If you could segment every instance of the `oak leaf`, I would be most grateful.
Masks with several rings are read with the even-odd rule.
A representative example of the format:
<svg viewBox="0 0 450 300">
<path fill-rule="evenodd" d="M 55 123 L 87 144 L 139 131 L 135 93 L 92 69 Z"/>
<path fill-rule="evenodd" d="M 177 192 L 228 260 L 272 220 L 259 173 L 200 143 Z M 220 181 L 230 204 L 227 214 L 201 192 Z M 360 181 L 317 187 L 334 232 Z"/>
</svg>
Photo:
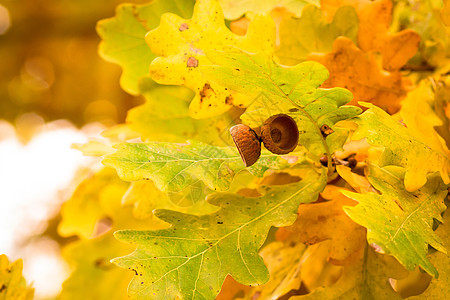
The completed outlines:
<svg viewBox="0 0 450 300">
<path fill-rule="evenodd" d="M 356 43 L 358 27 L 358 18 L 353 7 L 346 6 L 338 8 L 331 22 L 327 22 L 323 13 L 319 8 L 312 5 L 308 5 L 303 9 L 301 18 L 283 18 L 281 22 L 279 30 L 280 40 L 280 46 L 276 53 L 279 58 L 281 63 L 289 65 L 294 65 L 306 60 L 307 55 L 313 52 L 328 52 L 332 50 L 332 46 L 335 39 L 340 36 L 345 36 Z"/>
<path fill-rule="evenodd" d="M 448 191 L 438 176 L 430 176 L 428 182 L 420 189 L 412 193 L 407 191 L 403 186 L 404 169 L 397 167 L 387 167 L 383 169 L 372 164 L 370 170 L 369 181 L 381 194 L 372 193 L 360 194 L 344 191 L 343 194 L 359 202 L 358 206 L 345 208 L 346 213 L 356 222 L 368 229 L 367 238 L 370 244 L 375 244 L 385 252 L 394 256 L 408 269 L 412 270 L 415 266 L 419 265 L 428 273 L 437 278 L 438 274 L 436 269 L 426 257 L 428 249 L 428 244 L 439 251 L 447 253 L 442 241 L 432 230 L 434 219 L 442 223 L 441 213 L 446 209 L 444 201 Z"/>
<path fill-rule="evenodd" d="M 282 186 L 266 187 L 261 189 L 262 197 L 250 198 L 228 193 L 216 193 L 208 197 L 208 202 L 220 207 L 215 213 L 199 216 L 190 215 L 167 210 L 156 210 L 156 216 L 171 224 L 171 228 L 155 231 L 142 231 L 128 230 L 116 232 L 114 236 L 121 241 L 137 244 L 137 249 L 130 255 L 114 259 L 113 262 L 122 267 L 137 270 L 129 288 L 129 295 L 135 299 L 173 299 L 177 297 L 196 299 L 213 299 L 219 292 L 225 277 L 229 274 L 237 281 L 243 284 L 252 285 L 265 283 L 269 278 L 268 272 L 257 250 L 262 246 L 269 230 L 273 226 L 279 227 L 289 225 L 294 222 L 299 203 L 313 202 L 325 185 L 325 171 L 320 176 L 315 169 L 310 169 L 310 175 L 300 182 Z"/>
<path fill-rule="evenodd" d="M 120 81 L 122 88 L 126 91 L 134 95 L 139 94 L 138 82 L 140 78 L 147 74 L 150 63 L 157 56 L 149 50 L 145 42 L 145 35 L 148 31 L 157 27 L 159 18 L 164 13 L 169 12 L 181 14 L 184 17 L 189 17 L 189 13 L 192 9 L 194 1 L 190 0 L 157 0 L 150 3 L 142 5 L 130 4 L 122 4 L 117 7 L 115 17 L 99 21 L 97 25 L 97 31 L 102 40 L 98 51 L 104 60 L 119 64 L 122 67 L 123 71 Z"/>
<path fill-rule="evenodd" d="M 27 286 L 25 279 L 22 275 L 23 263 L 21 259 L 11 262 L 8 259 L 6 255 L 2 254 L 0 257 L 0 299 L 5 300 L 11 299 L 24 300 L 32 300 L 34 297 L 34 290 L 31 286 Z"/>
<path fill-rule="evenodd" d="M 427 174 L 431 172 L 439 172 L 445 184 L 450 183 L 449 173 L 450 169 L 450 159 L 447 152 L 442 152 L 433 145 L 427 145 L 428 139 L 423 140 L 420 135 L 405 127 L 399 122 L 379 108 L 367 103 L 361 105 L 370 108 L 360 115 L 352 120 L 359 126 L 353 135 L 352 139 L 356 140 L 364 138 L 371 144 L 375 146 L 383 146 L 384 150 L 378 163 L 381 167 L 390 165 L 394 165 L 404 167 L 406 171 L 404 182 L 407 191 L 413 191 L 423 186 L 427 181 Z M 424 126 L 428 126 L 425 122 Z"/>
<path fill-rule="evenodd" d="M 406 94 L 407 85 L 400 72 L 396 71 L 392 72 L 388 72 L 381 69 L 378 65 L 374 56 L 364 52 L 360 49 L 349 39 L 345 37 L 338 37 L 333 44 L 333 50 L 328 53 L 313 53 L 308 55 L 308 60 L 316 61 L 327 67 L 330 73 L 330 77 L 321 86 L 325 88 L 336 87 L 345 87 L 353 93 L 353 99 L 349 104 L 357 104 L 358 101 L 367 101 L 386 109 L 391 113 L 397 112 L 400 107 L 400 101 Z"/>
<path fill-rule="evenodd" d="M 240 36 L 233 34 L 225 25 L 222 11 L 217 0 L 198 0 L 194 8 L 193 18 L 185 19 L 173 14 L 164 14 L 161 18 L 161 22 L 158 28 L 149 32 L 146 36 L 146 41 L 153 52 L 160 56 L 151 62 L 150 71 L 152 79 L 161 84 L 184 85 L 194 90 L 195 95 L 190 105 L 190 115 L 195 119 L 205 118 L 221 114 L 229 109 L 234 105 L 244 105 L 250 100 L 242 94 L 234 93 L 226 87 L 220 85 L 206 78 L 199 72 L 198 67 L 210 64 L 209 60 L 205 54 L 209 49 L 222 49 L 229 46 L 235 46 L 251 52 L 265 51 L 273 52 L 275 40 L 275 25 L 270 16 L 257 16 L 250 24 L 246 36 Z"/>
</svg>

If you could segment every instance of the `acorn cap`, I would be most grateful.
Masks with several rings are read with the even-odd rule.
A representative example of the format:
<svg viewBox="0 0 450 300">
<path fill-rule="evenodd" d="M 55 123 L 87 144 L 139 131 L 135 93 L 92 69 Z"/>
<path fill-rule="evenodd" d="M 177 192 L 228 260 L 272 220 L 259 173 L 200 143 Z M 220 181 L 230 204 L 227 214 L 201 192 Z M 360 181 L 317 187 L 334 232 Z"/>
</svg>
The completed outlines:
<svg viewBox="0 0 450 300">
<path fill-rule="evenodd" d="M 259 158 L 261 154 L 261 143 L 259 138 L 255 132 L 248 126 L 243 124 L 239 124 L 230 128 L 230 133 L 237 148 L 244 163 L 246 167 L 253 165 Z"/>
<path fill-rule="evenodd" d="M 261 137 L 265 147 L 273 153 L 278 154 L 286 154 L 294 150 L 298 144 L 299 134 L 298 127 L 294 119 L 286 114 L 277 114 L 267 119 L 264 124 L 261 128 Z"/>
</svg>

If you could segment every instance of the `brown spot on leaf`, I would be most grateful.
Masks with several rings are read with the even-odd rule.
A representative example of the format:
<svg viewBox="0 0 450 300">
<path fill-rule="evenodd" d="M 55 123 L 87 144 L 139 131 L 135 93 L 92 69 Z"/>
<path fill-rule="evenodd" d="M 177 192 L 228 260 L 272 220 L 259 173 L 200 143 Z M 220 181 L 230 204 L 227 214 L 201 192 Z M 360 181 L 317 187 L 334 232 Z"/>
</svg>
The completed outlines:
<svg viewBox="0 0 450 300">
<path fill-rule="evenodd" d="M 180 30 L 181 32 L 186 30 L 189 29 L 189 25 L 186 23 L 182 23 L 179 28 L 179 32 Z"/>
<path fill-rule="evenodd" d="M 321 133 L 322 133 L 323 137 L 325 137 L 334 132 L 334 131 L 331 127 L 326 124 L 323 124 L 320 129 Z"/>
<path fill-rule="evenodd" d="M 189 57 L 187 61 L 187 67 L 198 67 L 198 61 L 197 59 L 193 57 Z"/>
<path fill-rule="evenodd" d="M 199 93 L 200 97 L 200 102 L 203 102 L 204 98 L 209 98 L 212 93 L 215 93 L 210 84 L 209 83 L 205 83 L 203 87 L 200 91 Z"/>
<path fill-rule="evenodd" d="M 7 287 L 3 284 L 0 288 L 0 293 L 4 291 L 4 289 L 5 291 Z"/>
</svg>

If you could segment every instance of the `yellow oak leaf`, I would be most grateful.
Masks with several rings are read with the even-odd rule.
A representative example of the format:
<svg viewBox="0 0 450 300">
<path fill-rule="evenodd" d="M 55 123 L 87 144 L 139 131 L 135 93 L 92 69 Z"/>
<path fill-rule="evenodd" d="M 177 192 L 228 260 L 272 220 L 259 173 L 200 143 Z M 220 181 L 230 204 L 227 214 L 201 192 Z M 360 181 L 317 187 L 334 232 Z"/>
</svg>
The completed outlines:
<svg viewBox="0 0 450 300">
<path fill-rule="evenodd" d="M 333 44 L 333 50 L 328 53 L 313 53 L 308 56 L 308 60 L 316 61 L 326 66 L 330 73 L 330 77 L 321 86 L 325 88 L 334 87 L 345 87 L 353 93 L 354 98 L 349 104 L 356 105 L 358 101 L 367 101 L 387 110 L 388 112 L 393 113 L 397 112 L 400 107 L 400 101 L 406 94 L 406 83 L 400 72 L 396 71 L 392 72 L 388 72 L 379 68 L 373 55 L 364 52 L 360 49 L 349 39 L 345 37 L 338 37 Z"/>
<path fill-rule="evenodd" d="M 344 300 L 349 299 L 359 300 L 372 299 L 387 299 L 398 300 L 403 299 L 392 288 L 389 282 L 389 278 L 403 278 L 407 273 L 401 265 L 391 256 L 378 254 L 368 246 L 358 251 L 358 259 L 355 263 L 344 266 L 342 275 L 334 285 L 319 287 L 309 294 L 301 296 L 295 296 L 289 299 L 300 300 L 308 300 L 325 299 L 329 300 L 336 299 Z"/>
<path fill-rule="evenodd" d="M 34 294 L 34 290 L 32 287 L 28 287 L 25 281 L 25 279 L 22 275 L 23 263 L 21 259 L 11 262 L 10 263 L 6 255 L 0 255 L 0 300 L 7 300 L 11 299 L 18 300 L 29 300 L 33 299 Z"/>
<path fill-rule="evenodd" d="M 307 246 L 301 243 L 285 243 L 277 241 L 269 244 L 261 250 L 260 254 L 263 258 L 265 263 L 268 267 L 270 275 L 270 280 L 266 283 L 253 289 L 250 294 L 254 297 L 258 296 L 259 299 L 278 299 L 289 292 L 289 291 L 298 289 L 301 284 L 301 274 L 302 258 Z"/>
<path fill-rule="evenodd" d="M 346 214 L 342 208 L 344 206 L 355 206 L 357 202 L 339 193 L 331 193 L 326 190 L 321 194 L 323 197 L 327 195 L 333 195 L 335 198 L 330 201 L 300 205 L 298 212 L 298 218 L 294 224 L 281 230 L 276 234 L 280 237 L 284 230 L 292 233 L 288 238 L 299 242 L 309 244 L 315 244 L 330 239 L 331 243 L 329 256 L 332 261 L 337 264 L 345 264 L 348 260 L 352 260 L 354 254 L 364 246 L 366 237 L 366 229 L 352 221 Z M 330 185 L 326 188 L 331 189 Z"/>
<path fill-rule="evenodd" d="M 388 31 L 392 18 L 392 0 L 322 0 L 322 9 L 330 20 L 340 6 L 349 5 L 355 8 L 359 18 L 358 41 L 359 48 L 366 52 L 373 50 L 381 53 L 383 57 L 383 68 L 390 71 L 397 70 L 401 68 L 418 50 L 420 40 L 420 36 L 414 31 L 409 29 L 394 33 L 389 33 Z"/>
<path fill-rule="evenodd" d="M 198 67 L 204 65 L 211 65 L 210 59 L 204 54 L 208 49 L 220 50 L 230 46 L 239 48 L 249 52 L 273 52 L 275 40 L 275 25 L 270 16 L 256 16 L 250 24 L 246 36 L 239 36 L 231 32 L 225 25 L 222 10 L 217 0 L 198 0 L 195 6 L 192 19 L 184 19 L 176 15 L 168 13 L 163 15 L 159 27 L 147 33 L 146 40 L 152 51 L 159 56 L 150 64 L 150 72 L 152 79 L 161 84 L 184 85 L 194 91 L 195 95 L 189 107 L 190 115 L 197 119 L 218 115 L 226 111 L 234 105 L 246 105 L 251 98 L 242 94 L 236 93 L 206 78 L 199 72 Z"/>
<path fill-rule="evenodd" d="M 358 174 L 352 172 L 350 168 L 342 165 L 338 165 L 337 164 L 336 169 L 338 173 L 353 189 L 359 193 L 375 192 L 375 191 L 370 183 L 367 178 Z"/>
</svg>

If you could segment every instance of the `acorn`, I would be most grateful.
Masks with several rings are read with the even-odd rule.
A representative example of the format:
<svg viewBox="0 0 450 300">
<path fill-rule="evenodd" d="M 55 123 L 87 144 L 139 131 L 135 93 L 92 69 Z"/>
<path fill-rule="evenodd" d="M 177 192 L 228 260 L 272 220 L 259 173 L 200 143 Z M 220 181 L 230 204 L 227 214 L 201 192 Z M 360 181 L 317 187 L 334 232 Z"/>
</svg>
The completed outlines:
<svg viewBox="0 0 450 300">
<path fill-rule="evenodd" d="M 246 167 L 253 165 L 259 158 L 261 154 L 261 143 L 260 139 L 255 131 L 248 126 L 243 124 L 238 124 L 229 129 L 234 142 Z"/>
<path fill-rule="evenodd" d="M 273 153 L 278 154 L 286 154 L 293 151 L 296 147 L 298 143 L 299 136 L 299 132 L 297 124 L 293 118 L 285 114 L 277 114 L 267 119 L 264 124 L 261 128 L 261 137 L 265 147 Z"/>
</svg>

